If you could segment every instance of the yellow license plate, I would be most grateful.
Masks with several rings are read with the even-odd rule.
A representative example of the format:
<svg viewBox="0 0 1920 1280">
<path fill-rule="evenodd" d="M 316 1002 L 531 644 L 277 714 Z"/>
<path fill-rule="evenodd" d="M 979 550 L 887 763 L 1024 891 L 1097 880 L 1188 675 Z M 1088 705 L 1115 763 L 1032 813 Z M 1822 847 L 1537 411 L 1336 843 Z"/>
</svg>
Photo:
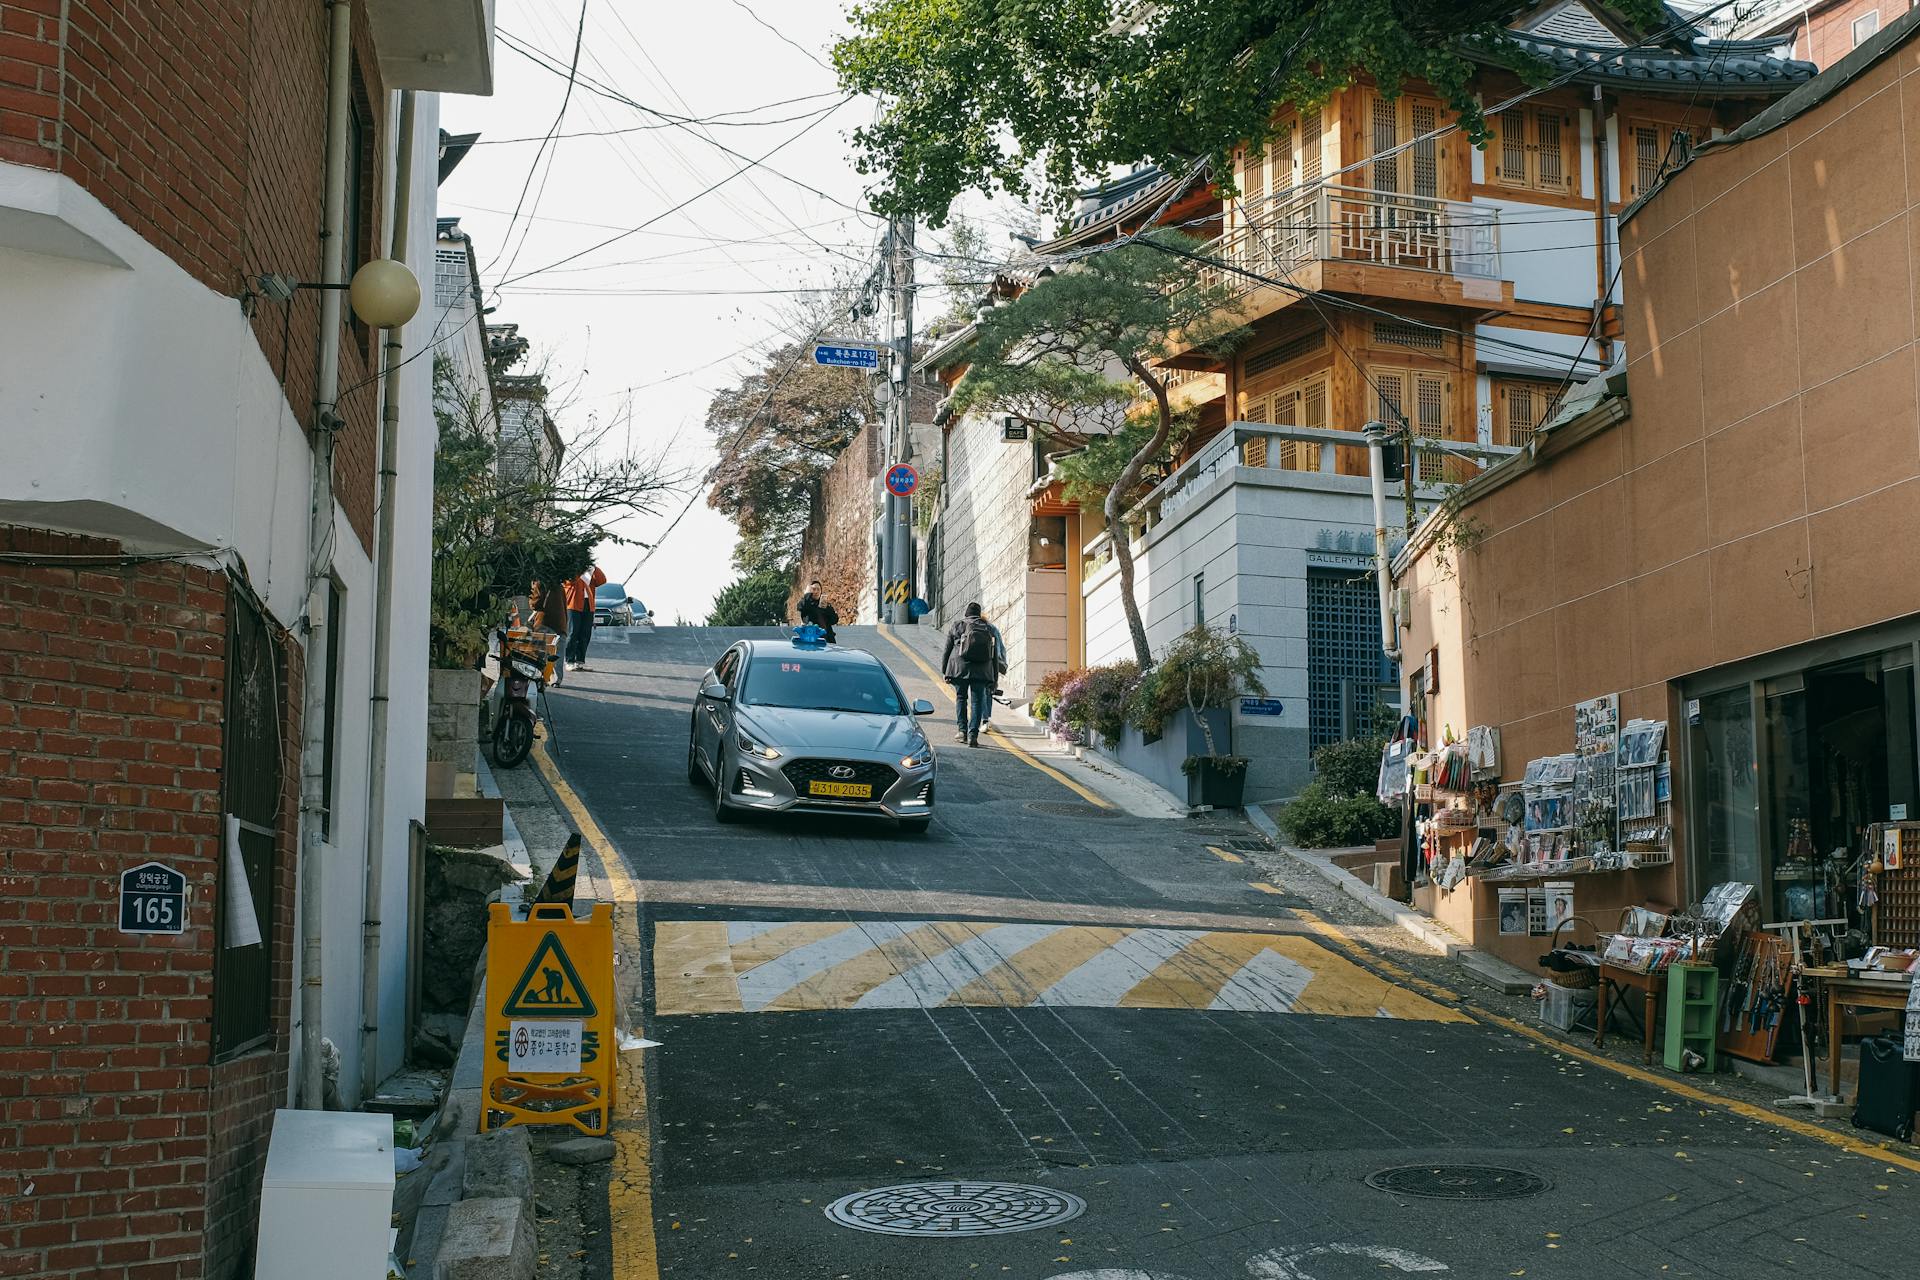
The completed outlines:
<svg viewBox="0 0 1920 1280">
<path fill-rule="evenodd" d="M 809 791 L 811 795 L 841 798 L 871 798 L 872 788 L 870 784 L 856 783 L 845 783 L 815 780 L 809 782 Z"/>
</svg>

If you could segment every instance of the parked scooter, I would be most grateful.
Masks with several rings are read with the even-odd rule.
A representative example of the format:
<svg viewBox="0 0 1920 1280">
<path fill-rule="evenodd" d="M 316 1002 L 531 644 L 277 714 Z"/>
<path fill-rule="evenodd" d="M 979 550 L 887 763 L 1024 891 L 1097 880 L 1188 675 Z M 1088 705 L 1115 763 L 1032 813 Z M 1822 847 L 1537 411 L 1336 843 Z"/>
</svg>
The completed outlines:
<svg viewBox="0 0 1920 1280">
<path fill-rule="evenodd" d="M 527 758 L 535 737 L 536 712 L 534 703 L 552 676 L 552 656 L 542 652 L 541 640 L 523 627 L 511 627 L 506 633 L 493 632 L 493 649 L 486 666 L 498 673 L 488 699 L 493 762 L 503 768 L 515 767 Z"/>
</svg>

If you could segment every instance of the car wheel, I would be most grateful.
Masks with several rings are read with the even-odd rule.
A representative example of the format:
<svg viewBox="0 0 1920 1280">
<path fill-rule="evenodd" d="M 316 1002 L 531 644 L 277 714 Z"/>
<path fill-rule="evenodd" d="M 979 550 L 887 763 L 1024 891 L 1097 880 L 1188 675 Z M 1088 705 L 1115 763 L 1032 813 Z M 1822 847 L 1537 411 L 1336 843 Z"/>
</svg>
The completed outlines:
<svg viewBox="0 0 1920 1280">
<path fill-rule="evenodd" d="M 706 778 L 699 761 L 693 733 L 690 727 L 687 755 L 687 779 L 689 784 L 695 786 L 701 786 L 705 784 Z"/>
<path fill-rule="evenodd" d="M 717 823 L 728 824 L 738 821 L 741 814 L 726 802 L 724 759 L 724 752 L 715 760 L 713 798 L 714 819 Z"/>
<path fill-rule="evenodd" d="M 912 836 L 924 836 L 928 831 L 932 821 L 931 817 L 898 819 L 898 825 L 902 834 Z"/>
</svg>

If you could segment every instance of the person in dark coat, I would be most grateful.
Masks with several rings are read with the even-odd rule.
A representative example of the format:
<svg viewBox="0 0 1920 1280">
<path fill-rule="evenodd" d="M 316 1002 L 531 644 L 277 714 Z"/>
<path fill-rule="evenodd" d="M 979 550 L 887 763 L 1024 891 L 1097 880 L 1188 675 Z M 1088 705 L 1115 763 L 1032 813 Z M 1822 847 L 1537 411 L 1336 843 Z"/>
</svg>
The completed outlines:
<svg viewBox="0 0 1920 1280">
<path fill-rule="evenodd" d="M 957 740 L 977 748 L 980 731 L 985 721 L 998 676 L 1007 670 L 1004 642 L 996 627 L 984 618 L 980 604 L 973 602 L 966 606 L 963 616 L 948 629 L 942 662 L 944 677 L 956 687 Z"/>
<path fill-rule="evenodd" d="M 824 638 L 827 643 L 838 643 L 834 628 L 838 620 L 837 610 L 820 598 L 821 583 L 817 580 L 811 580 L 808 585 L 808 589 L 796 604 L 796 611 L 802 623 L 820 626 L 824 632 Z"/>
</svg>

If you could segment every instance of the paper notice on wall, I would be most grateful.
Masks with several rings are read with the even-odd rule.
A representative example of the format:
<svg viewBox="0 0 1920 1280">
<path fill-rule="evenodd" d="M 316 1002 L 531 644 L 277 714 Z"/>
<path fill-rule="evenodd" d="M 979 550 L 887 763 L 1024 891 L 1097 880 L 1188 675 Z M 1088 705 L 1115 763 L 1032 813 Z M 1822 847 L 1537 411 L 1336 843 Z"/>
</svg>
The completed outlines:
<svg viewBox="0 0 1920 1280">
<path fill-rule="evenodd" d="M 1920 1062 L 1920 978 L 1916 978 L 1910 987 L 1906 1012 L 1904 1054 L 1905 1061 Z"/>
<path fill-rule="evenodd" d="M 241 828 L 239 819 L 228 814 L 225 819 L 226 833 L 226 864 L 224 882 L 224 945 L 229 948 L 235 948 L 260 945 L 262 940 L 250 882 L 240 842 Z"/>
</svg>

